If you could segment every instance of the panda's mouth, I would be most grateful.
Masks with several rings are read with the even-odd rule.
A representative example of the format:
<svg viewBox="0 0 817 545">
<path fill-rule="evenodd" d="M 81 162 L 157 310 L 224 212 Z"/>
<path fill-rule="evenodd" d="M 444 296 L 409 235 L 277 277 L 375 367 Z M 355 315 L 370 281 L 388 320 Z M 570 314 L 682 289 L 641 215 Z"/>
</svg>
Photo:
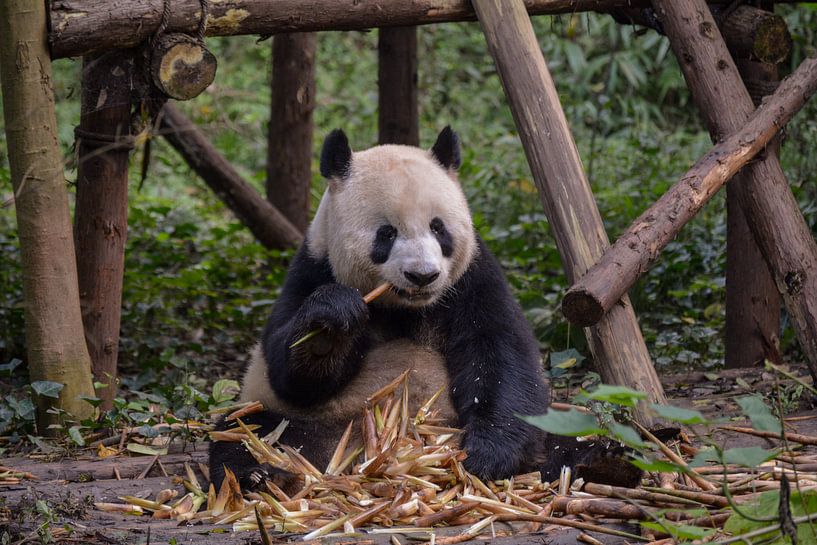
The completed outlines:
<svg viewBox="0 0 817 545">
<path fill-rule="evenodd" d="M 421 302 L 433 299 L 435 293 L 428 290 L 407 290 L 394 286 L 393 291 L 400 297 L 412 302 Z"/>
</svg>

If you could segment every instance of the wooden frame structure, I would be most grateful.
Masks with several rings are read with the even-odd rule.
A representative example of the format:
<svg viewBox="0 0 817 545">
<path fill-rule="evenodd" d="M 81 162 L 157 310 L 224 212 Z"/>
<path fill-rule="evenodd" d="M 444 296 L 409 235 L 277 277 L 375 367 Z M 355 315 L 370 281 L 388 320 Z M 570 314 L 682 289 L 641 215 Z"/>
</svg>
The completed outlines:
<svg viewBox="0 0 817 545">
<path fill-rule="evenodd" d="M 88 68 L 115 67 L 108 72 L 140 79 L 145 69 L 138 69 L 140 56 L 150 55 L 158 34 L 196 34 L 186 47 L 204 49 L 203 35 L 234 35 L 407 26 L 478 19 L 497 68 L 569 280 L 573 284 L 564 301 L 565 316 L 585 330 L 603 381 L 632 386 L 647 393 L 651 402 L 665 400 L 626 292 L 677 232 L 725 182 L 766 148 L 768 142 L 817 89 L 817 61 L 809 58 L 756 112 L 707 4 L 732 4 L 724 0 L 448 0 L 317 0 L 307 3 L 296 0 L 236 0 L 212 5 L 208 14 L 199 0 L 176 0 L 170 13 L 163 15 L 164 0 L 136 0 L 111 4 L 105 0 L 51 1 L 48 13 L 35 13 L 39 26 L 48 23 L 51 58 L 85 55 Z M 653 7 L 681 63 L 686 79 L 718 145 L 636 222 L 614 245 L 610 246 L 553 82 L 533 32 L 528 14 L 551 14 L 592 10 L 617 11 L 638 23 L 639 9 Z M 813 375 L 817 379 L 817 247 L 793 199 L 773 152 L 746 169 L 736 198 L 794 322 Z M 141 81 L 136 87 L 144 104 L 154 111 L 172 143 L 239 216 L 267 227 L 252 231 L 269 245 L 293 245 L 302 239 L 301 230 L 241 180 L 184 116 L 170 106 L 158 113 L 167 96 L 157 92 L 163 82 L 152 64 L 154 81 Z M 115 216 L 119 230 L 126 204 L 127 171 L 121 157 L 132 141 L 122 104 L 106 103 L 89 79 L 83 86 L 83 102 L 96 96 L 94 116 L 84 108 L 78 135 L 82 156 L 94 153 L 104 167 L 83 166 L 78 201 L 104 222 Z M 78 252 L 88 253 L 79 286 L 95 286 L 102 268 L 120 276 L 124 244 L 100 250 L 106 231 L 92 228 L 77 219 Z M 93 354 L 105 354 L 119 319 L 120 277 L 103 305 L 108 319 L 85 320 L 85 336 Z M 731 30 L 723 29 L 731 50 L 767 60 L 781 56 L 776 48 L 755 48 L 756 33 Z M 383 35 L 381 56 L 396 55 L 411 64 L 415 30 L 396 29 Z M 34 90 L 14 83 L 20 65 L 7 55 L 0 59 L 4 90 L 27 97 Z M 381 133 L 381 139 L 415 141 L 416 114 L 409 114 L 397 129 Z M 38 254 L 55 242 L 50 232 L 22 239 L 24 254 Z M 16 192 L 30 176 L 19 154 L 10 154 Z M 120 190 L 106 198 L 87 194 L 103 178 L 115 179 Z M 7 112 L 8 146 L 19 151 L 30 142 L 11 126 Z M 8 44 L 26 38 L 45 50 L 45 36 L 24 38 L 15 28 L 4 30 Z M 115 365 L 94 355 L 95 374 L 115 375 Z M 214 59 L 200 68 L 206 74 L 182 91 L 194 93 L 214 70 Z M 381 106 L 416 101 L 416 88 L 407 95 L 381 99 Z M 27 320 L 27 328 L 61 318 L 44 312 Z M 54 304 L 67 312 L 79 311 L 77 298 L 68 297 Z M 752 31 L 755 12 L 729 24 Z M 107 97 L 123 93 L 115 78 L 105 81 Z M 23 5 L 12 1 L 0 9 L 2 19 Z M 410 77 L 417 65 L 404 67 L 393 77 Z M 66 272 L 69 284 L 77 266 L 69 262 Z M 46 158 L 53 169 L 60 168 L 57 155 Z M 62 218 L 67 205 L 61 204 L 52 213 Z M 44 115 L 54 118 L 53 100 Z M 648 424 L 648 412 L 636 415 Z M 161 55 L 173 55 L 170 45 Z M 24 260 L 24 275 L 32 273 Z M 187 69 L 195 77 L 197 66 Z M 25 218 L 18 218 L 22 232 Z"/>
</svg>

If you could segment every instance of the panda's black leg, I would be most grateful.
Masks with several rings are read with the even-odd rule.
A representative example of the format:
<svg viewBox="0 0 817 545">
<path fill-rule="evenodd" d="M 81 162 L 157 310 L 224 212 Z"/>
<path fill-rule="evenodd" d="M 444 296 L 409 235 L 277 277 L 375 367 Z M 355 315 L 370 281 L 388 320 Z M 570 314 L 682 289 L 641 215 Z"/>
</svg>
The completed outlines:
<svg viewBox="0 0 817 545">
<path fill-rule="evenodd" d="M 225 468 L 230 469 L 235 475 L 240 486 L 243 491 L 248 491 L 264 489 L 264 480 L 270 480 L 287 492 L 296 492 L 303 480 L 293 473 L 269 465 L 259 463 L 241 443 L 235 442 L 211 441 L 209 449 L 209 464 L 210 480 L 218 492 L 221 487 L 225 474 Z M 266 410 L 243 418 L 244 424 L 255 424 L 262 426 L 254 432 L 261 438 L 275 429 L 283 418 L 279 415 Z M 222 431 L 226 429 L 232 425 L 222 419 L 216 424 L 216 429 Z"/>
<path fill-rule="evenodd" d="M 633 488 L 640 484 L 644 472 L 628 461 L 628 455 L 631 451 L 617 443 L 604 439 L 590 440 L 582 440 L 572 437 L 560 436 L 550 434 L 545 442 L 547 459 L 540 469 L 543 481 L 558 480 L 562 466 L 572 467 L 574 478 L 581 478 L 588 482 Z"/>
</svg>

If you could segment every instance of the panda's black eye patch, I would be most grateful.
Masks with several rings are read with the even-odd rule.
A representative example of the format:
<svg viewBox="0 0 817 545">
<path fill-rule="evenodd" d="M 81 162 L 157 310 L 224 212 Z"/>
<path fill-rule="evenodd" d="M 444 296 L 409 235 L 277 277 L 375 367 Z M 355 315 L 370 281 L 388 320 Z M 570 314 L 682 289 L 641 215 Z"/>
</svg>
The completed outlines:
<svg viewBox="0 0 817 545">
<path fill-rule="evenodd" d="M 435 236 L 441 248 L 444 257 L 450 257 L 453 253 L 453 239 L 450 233 L 446 228 L 444 222 L 438 217 L 434 217 L 429 226 L 431 231 Z"/>
<path fill-rule="evenodd" d="M 397 229 L 391 225 L 387 224 L 379 227 L 376 233 L 370 257 L 374 263 L 379 264 L 385 263 L 388 259 L 391 250 L 398 233 Z"/>
</svg>

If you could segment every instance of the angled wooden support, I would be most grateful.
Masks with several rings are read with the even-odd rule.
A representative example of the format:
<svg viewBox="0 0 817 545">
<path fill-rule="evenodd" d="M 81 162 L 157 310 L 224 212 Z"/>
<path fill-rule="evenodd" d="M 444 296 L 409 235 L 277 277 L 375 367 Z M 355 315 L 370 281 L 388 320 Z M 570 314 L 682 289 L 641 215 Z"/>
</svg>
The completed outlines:
<svg viewBox="0 0 817 545">
<path fill-rule="evenodd" d="M 605 230 L 559 100 L 557 92 L 535 36 L 522 0 L 475 0 L 473 4 L 485 35 L 489 50 L 496 64 L 530 167 L 563 262 L 568 281 L 573 282 L 586 272 L 600 257 L 609 244 Z M 631 304 L 626 296 L 601 322 L 585 330 L 598 369 L 605 382 L 629 386 L 647 393 L 651 402 L 665 402 L 663 390 L 649 356 Z M 643 424 L 651 419 L 644 410 L 637 415 Z"/>
<path fill-rule="evenodd" d="M 62 154 L 58 144 L 51 61 L 46 41 L 46 5 L 28 0 L 8 0 L 0 3 L 0 78 L 2 85 L 4 118 L 20 245 L 25 307 L 25 329 L 28 371 L 32 381 L 53 381 L 63 385 L 58 398 L 36 396 L 38 432 L 42 434 L 55 433 L 48 425 L 62 423 L 64 416 L 48 409 L 59 408 L 80 419 L 92 417 L 94 408 L 80 397 L 94 395 L 90 358 L 83 333 L 68 193 L 64 175 Z"/>
<path fill-rule="evenodd" d="M 661 251 L 725 183 L 761 151 L 778 132 L 817 90 L 817 58 L 805 61 L 751 117 L 740 129 L 717 145 L 701 159 L 653 205 L 645 211 L 586 274 L 570 288 L 563 301 L 563 313 L 573 324 L 584 326 L 593 325 L 615 306 L 617 302 L 658 257 Z"/>
<path fill-rule="evenodd" d="M 812 376 L 817 380 L 817 245 L 802 215 L 775 154 L 768 154 L 764 159 L 747 165 L 743 183 L 735 186 L 737 199 L 746 216 L 757 244 L 768 263 L 791 319 L 798 339 L 809 364 Z M 695 101 L 711 133 L 718 138 L 739 130 L 755 108 L 704 0 L 654 0 L 653 5 L 670 41 Z"/>
<path fill-rule="evenodd" d="M 161 133 L 205 182 L 250 230 L 261 243 L 270 248 L 284 248 L 299 245 L 304 235 L 276 208 L 247 183 L 225 158 L 218 152 L 201 132 L 187 117 L 172 104 L 168 103 L 163 107 L 161 115 Z"/>
</svg>

